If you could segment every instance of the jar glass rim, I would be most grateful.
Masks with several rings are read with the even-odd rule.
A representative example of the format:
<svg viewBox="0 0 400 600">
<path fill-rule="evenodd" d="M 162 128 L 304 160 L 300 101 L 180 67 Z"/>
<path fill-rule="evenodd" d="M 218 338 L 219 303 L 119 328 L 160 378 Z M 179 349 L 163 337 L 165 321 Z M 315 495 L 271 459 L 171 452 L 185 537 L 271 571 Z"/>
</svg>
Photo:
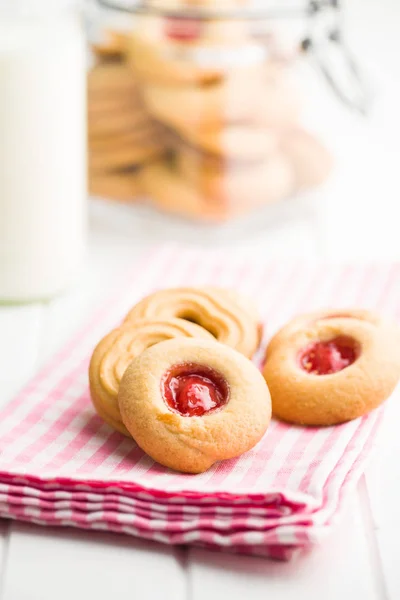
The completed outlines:
<svg viewBox="0 0 400 600">
<path fill-rule="evenodd" d="M 199 6 L 189 6 L 180 8 L 171 5 L 171 7 L 154 4 L 148 4 L 142 1 L 132 0 L 97 0 L 98 4 L 105 8 L 127 13 L 186 19 L 208 20 L 241 19 L 248 20 L 287 18 L 297 18 L 306 16 L 313 12 L 315 3 L 299 0 L 296 5 L 292 2 L 285 6 L 278 2 L 271 3 L 269 7 L 261 6 L 247 7 L 243 8 L 231 6 L 233 7 L 218 8 Z"/>
<path fill-rule="evenodd" d="M 0 0 L 0 16 L 19 16 L 23 18 L 25 17 L 48 16 L 61 11 L 72 9 L 81 9 L 82 5 L 82 0 Z"/>
</svg>

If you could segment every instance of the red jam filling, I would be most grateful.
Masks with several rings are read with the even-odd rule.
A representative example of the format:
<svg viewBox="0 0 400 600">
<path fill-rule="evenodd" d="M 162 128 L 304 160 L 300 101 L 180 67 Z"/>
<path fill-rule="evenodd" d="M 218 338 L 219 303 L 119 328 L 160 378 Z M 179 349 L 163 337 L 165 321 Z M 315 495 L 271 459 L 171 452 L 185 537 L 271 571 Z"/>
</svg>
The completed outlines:
<svg viewBox="0 0 400 600">
<path fill-rule="evenodd" d="M 344 369 L 354 363 L 357 358 L 357 350 L 354 340 L 344 337 L 338 337 L 329 341 L 314 342 L 302 351 L 300 355 L 300 364 L 302 368 L 310 374 L 325 375 L 336 373 Z"/>
<path fill-rule="evenodd" d="M 227 383 L 221 375 L 211 368 L 201 365 L 190 363 L 185 364 L 176 365 L 167 371 L 161 381 L 161 391 L 164 399 L 169 407 L 183 416 L 201 416 L 209 413 L 223 406 L 228 402 L 229 396 L 229 388 Z"/>
<path fill-rule="evenodd" d="M 197 40 L 201 36 L 202 24 L 199 19 L 189 18 L 170 17 L 166 17 L 164 31 L 166 37 L 171 40 L 181 42 L 189 42 Z"/>
</svg>

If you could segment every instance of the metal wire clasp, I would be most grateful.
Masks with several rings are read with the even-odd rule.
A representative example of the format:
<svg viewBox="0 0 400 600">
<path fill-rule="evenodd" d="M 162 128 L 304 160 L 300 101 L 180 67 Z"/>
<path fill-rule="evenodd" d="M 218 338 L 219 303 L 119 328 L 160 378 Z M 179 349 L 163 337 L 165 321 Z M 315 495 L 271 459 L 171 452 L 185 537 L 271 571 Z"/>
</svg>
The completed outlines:
<svg viewBox="0 0 400 600">
<path fill-rule="evenodd" d="M 343 37 L 342 15 L 339 0 L 310 0 L 309 5 L 308 33 L 301 43 L 302 50 L 307 52 L 316 63 L 321 72 L 336 95 L 346 105 L 366 116 L 371 105 L 366 83 L 361 74 L 359 66 L 353 56 Z"/>
</svg>

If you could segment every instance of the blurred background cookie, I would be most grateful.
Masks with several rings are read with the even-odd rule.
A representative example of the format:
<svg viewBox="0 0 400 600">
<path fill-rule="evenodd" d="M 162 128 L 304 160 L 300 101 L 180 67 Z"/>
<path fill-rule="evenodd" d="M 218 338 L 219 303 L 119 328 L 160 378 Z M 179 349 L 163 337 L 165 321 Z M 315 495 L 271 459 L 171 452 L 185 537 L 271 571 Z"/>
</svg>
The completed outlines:
<svg viewBox="0 0 400 600">
<path fill-rule="evenodd" d="M 142 193 L 140 182 L 139 172 L 136 168 L 135 170 L 118 171 L 90 172 L 88 181 L 89 189 L 89 193 L 94 196 L 106 197 L 124 202 L 130 202 L 139 198 Z"/>
<path fill-rule="evenodd" d="M 231 72 L 221 81 L 207 85 L 183 85 L 179 86 L 155 84 L 145 84 L 142 89 L 143 97 L 146 107 L 151 115 L 158 120 L 182 131 L 206 129 L 212 127 L 220 127 L 229 123 L 252 121 L 254 115 L 262 112 L 262 105 L 265 89 L 263 70 L 259 67 L 254 68 L 241 68 Z"/>
<path fill-rule="evenodd" d="M 130 36 L 120 31 L 107 30 L 103 32 L 103 39 L 97 43 L 92 43 L 91 48 L 96 57 L 103 60 L 120 58 L 125 55 L 127 43 Z"/>
<path fill-rule="evenodd" d="M 176 160 L 177 170 L 182 177 L 186 181 L 212 202 L 216 203 L 226 210 L 240 210 L 240 207 L 256 207 L 276 202 L 289 196 L 294 189 L 294 172 L 290 163 L 281 152 L 271 152 L 263 159 L 250 162 L 240 161 L 228 162 L 224 165 L 213 164 L 207 157 L 188 148 L 179 153 Z"/>
<path fill-rule="evenodd" d="M 136 15 L 131 28 L 122 33 L 108 31 L 101 48 L 95 46 L 98 63 L 89 76 L 89 178 L 92 189 L 98 193 L 104 184 L 104 195 L 112 192 L 124 198 L 134 198 L 133 189 L 142 191 L 144 196 L 160 209 L 197 220 L 219 222 L 242 215 L 257 207 L 281 201 L 297 192 L 323 182 L 330 173 L 332 160 L 324 145 L 300 127 L 302 103 L 286 62 L 276 50 L 273 32 L 260 38 L 253 23 L 245 19 L 213 18 L 211 12 L 246 7 L 247 1 L 185 0 L 155 0 L 144 4 L 144 10 Z M 210 11 L 207 19 L 201 17 L 203 10 Z M 189 14 L 194 7 L 198 13 Z"/>
<path fill-rule="evenodd" d="M 128 201 L 136 198 L 139 193 L 137 170 L 140 165 L 161 155 L 165 152 L 164 134 L 161 126 L 150 117 L 143 106 L 137 84 L 131 70 L 122 62 L 101 62 L 91 70 L 88 80 L 88 111 L 89 187 L 92 194 Z"/>
<path fill-rule="evenodd" d="M 152 202 L 158 209 L 186 217 L 193 220 L 213 222 L 220 222 L 227 218 L 220 206 L 214 204 L 194 186 L 189 184 L 177 171 L 176 166 L 171 158 L 166 158 L 146 164 L 140 171 L 140 179 L 142 188 L 146 198 Z"/>
</svg>

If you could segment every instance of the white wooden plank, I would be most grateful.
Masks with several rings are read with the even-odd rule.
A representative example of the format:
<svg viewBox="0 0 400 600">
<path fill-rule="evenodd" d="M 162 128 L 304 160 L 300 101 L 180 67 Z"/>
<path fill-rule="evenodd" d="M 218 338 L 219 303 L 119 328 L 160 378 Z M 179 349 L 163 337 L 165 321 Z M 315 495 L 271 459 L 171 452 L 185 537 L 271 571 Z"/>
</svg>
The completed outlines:
<svg viewBox="0 0 400 600">
<path fill-rule="evenodd" d="M 393 527 L 396 523 L 400 528 L 400 515 L 399 511 L 400 501 L 400 481 L 398 475 L 398 468 L 400 452 L 400 437 L 398 433 L 398 425 L 400 417 L 400 387 L 386 404 L 384 417 L 375 445 L 375 452 L 366 473 L 367 488 L 372 510 L 375 528 Z"/>
<path fill-rule="evenodd" d="M 21 306 L 5 306 L 0 308 L 0 381 L 2 388 L 0 396 L 0 404 L 6 403 L 9 399 L 26 381 L 34 372 L 38 355 L 38 351 L 43 315 L 42 304 Z"/>
<path fill-rule="evenodd" d="M 400 597 L 400 582 L 399 553 L 398 544 L 400 533 L 400 529 L 399 522 L 393 524 L 393 527 L 389 527 L 376 531 L 377 544 L 379 549 L 385 583 L 386 593 L 385 600 L 398 600 Z"/>
<path fill-rule="evenodd" d="M 374 529 L 386 584 L 388 600 L 398 600 L 400 596 L 400 575 L 398 555 L 398 541 L 400 537 L 400 482 L 398 474 L 400 450 L 400 438 L 398 432 L 398 426 L 400 414 L 400 389 L 386 406 L 386 410 L 380 433 L 377 439 L 374 457 L 366 473 L 366 486 L 371 514 L 372 525 Z"/>
<path fill-rule="evenodd" d="M 342 521 L 331 535 L 319 546 L 287 563 L 282 563 L 265 559 L 208 552 L 203 550 L 194 549 L 189 552 L 189 584 L 191 591 L 191 600 L 218 600 L 229 597 L 230 600 L 264 600 L 269 597 L 275 600 L 322 600 L 337 600 L 341 598 L 359 598 L 365 600 L 378 600 L 377 586 L 372 573 L 368 545 L 357 499 L 355 498 Z"/>
<path fill-rule="evenodd" d="M 0 599 L 2 592 L 2 583 L 4 580 L 7 568 L 7 558 L 8 550 L 10 535 L 10 530 L 9 521 L 0 518 Z"/>
<path fill-rule="evenodd" d="M 110 598 L 139 598 L 143 600 L 185 600 L 186 588 L 184 573 L 184 560 L 181 551 L 162 545 L 135 539 L 129 536 L 96 532 L 83 532 L 70 529 L 52 529 L 33 526 L 26 524 L 17 524 L 10 540 L 7 571 L 3 583 L 2 600 L 70 600 L 74 598 L 94 598 L 98 600 L 110 600 Z"/>
</svg>

